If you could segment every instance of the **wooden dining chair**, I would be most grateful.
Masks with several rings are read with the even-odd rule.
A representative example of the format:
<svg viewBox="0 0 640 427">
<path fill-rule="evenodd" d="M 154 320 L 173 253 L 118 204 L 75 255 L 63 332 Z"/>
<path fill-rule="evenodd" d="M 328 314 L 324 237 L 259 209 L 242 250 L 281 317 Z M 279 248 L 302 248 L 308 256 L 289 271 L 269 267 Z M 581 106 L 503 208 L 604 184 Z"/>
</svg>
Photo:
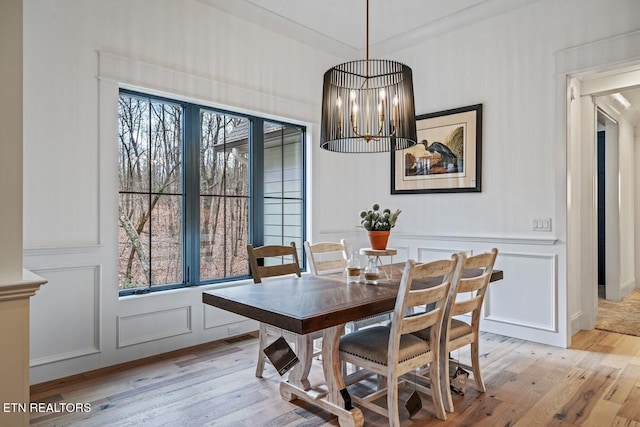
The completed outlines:
<svg viewBox="0 0 640 427">
<path fill-rule="evenodd" d="M 443 353 L 446 357 L 441 357 L 441 370 L 448 374 L 443 376 L 442 391 L 444 397 L 445 409 L 450 412 L 454 410 L 450 386 L 449 369 L 450 360 L 448 354 L 451 352 L 467 345 L 471 345 L 470 360 L 470 365 L 456 361 L 459 366 L 472 371 L 476 387 L 481 393 L 486 391 L 480 368 L 479 335 L 480 316 L 483 303 L 498 253 L 498 249 L 494 248 L 489 252 L 468 257 L 463 253 L 459 254 L 462 261 L 460 277 L 455 281 L 456 285 L 451 288 L 445 311 L 445 320 L 442 326 L 442 337 L 447 346 L 442 348 Z M 414 333 L 430 343 L 431 331 L 427 329 Z M 479 274 L 469 277 L 464 277 L 474 269 L 479 271 Z M 456 316 L 468 316 L 465 320 Z"/>
<path fill-rule="evenodd" d="M 312 243 L 308 241 L 304 242 L 305 251 L 312 274 L 319 275 L 344 272 L 347 265 L 347 246 L 345 240 L 341 239 L 340 243 L 334 242 L 322 242 Z M 390 313 L 384 313 L 349 322 L 345 326 L 346 332 L 352 332 L 362 328 L 390 320 Z M 346 362 L 342 362 L 342 373 L 347 374 L 347 366 Z M 314 349 L 318 347 L 314 345 Z"/>
<path fill-rule="evenodd" d="M 312 274 L 317 275 L 328 274 L 338 272 L 343 272 L 347 265 L 347 245 L 345 240 L 341 239 L 340 243 L 334 242 L 323 242 L 313 243 L 305 241 L 304 245 L 307 258 L 311 267 Z M 391 317 L 390 312 L 371 316 L 348 323 L 346 326 L 346 331 L 355 331 L 365 327 L 389 321 Z"/>
<path fill-rule="evenodd" d="M 352 400 L 360 405 L 389 418 L 389 426 L 399 426 L 398 388 L 400 376 L 426 365 L 430 366 L 431 388 L 415 383 L 415 389 L 431 395 L 436 415 L 439 419 L 446 420 L 446 415 L 440 383 L 439 349 L 442 323 L 447 296 L 459 261 L 458 255 L 454 254 L 450 260 L 439 260 L 424 264 L 416 264 L 414 260 L 408 260 L 405 266 L 399 288 L 392 319 L 390 326 L 375 326 L 344 335 L 340 340 L 339 349 L 340 359 L 365 369 L 386 378 L 386 386 L 365 396 L 352 395 Z M 438 285 L 422 289 L 412 289 L 413 280 L 437 277 L 444 277 Z M 411 333 L 430 327 L 431 340 L 427 342 Z M 422 306 L 435 303 L 435 308 L 428 312 L 406 310 L 410 308 Z M 388 404 L 386 408 L 376 403 L 386 392 Z M 358 380 L 362 380 L 361 371 L 352 375 Z M 348 385 L 352 378 L 348 377 L 344 380 Z"/>
<path fill-rule="evenodd" d="M 295 242 L 291 242 L 290 246 L 274 245 L 268 245 L 256 248 L 249 244 L 247 246 L 250 267 L 254 283 L 261 283 L 263 278 L 293 274 L 301 277 L 298 254 Z"/>
<path fill-rule="evenodd" d="M 319 275 L 335 272 L 343 272 L 347 265 L 347 253 L 344 238 L 340 243 L 332 242 L 324 242 L 312 243 L 305 241 L 304 245 L 306 254 L 312 274 Z"/>
<path fill-rule="evenodd" d="M 291 242 L 290 246 L 270 245 L 255 248 L 250 244 L 247 245 L 247 249 L 250 267 L 254 282 L 259 285 L 264 278 L 294 274 L 299 277 L 301 276 L 297 251 L 295 242 Z M 296 339 L 296 334 L 292 332 L 261 322 L 259 326 L 259 334 L 258 357 L 255 376 L 261 378 L 263 373 L 266 356 L 263 350 L 268 346 L 269 337 L 284 337 L 289 343 L 295 343 Z"/>
</svg>

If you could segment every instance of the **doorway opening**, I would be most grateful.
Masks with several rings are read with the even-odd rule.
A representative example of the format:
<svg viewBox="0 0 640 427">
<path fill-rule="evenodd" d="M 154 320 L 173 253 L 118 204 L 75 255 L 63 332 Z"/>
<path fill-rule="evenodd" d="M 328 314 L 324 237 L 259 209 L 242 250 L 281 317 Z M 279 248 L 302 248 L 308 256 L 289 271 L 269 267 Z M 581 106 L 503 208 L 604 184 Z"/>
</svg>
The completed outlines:
<svg viewBox="0 0 640 427">
<path fill-rule="evenodd" d="M 605 134 L 604 130 L 598 130 L 597 135 L 597 191 L 598 245 L 598 298 L 606 298 L 606 269 L 605 252 L 606 248 L 605 241 L 606 236 L 605 225 L 606 212 L 605 207 Z M 599 129 L 600 129 L 600 118 L 599 121 Z"/>
<path fill-rule="evenodd" d="M 618 132 L 618 121 L 604 110 L 611 108 L 608 97 L 599 97 L 595 99 L 596 106 L 596 136 L 595 140 L 596 148 L 596 211 L 595 215 L 597 219 L 597 276 L 598 298 L 613 299 L 620 299 L 620 291 L 615 287 L 619 285 L 620 275 L 618 266 L 624 254 L 620 254 L 621 233 L 627 232 L 626 228 L 628 225 L 624 220 L 620 220 L 620 168 L 620 144 Z"/>
</svg>

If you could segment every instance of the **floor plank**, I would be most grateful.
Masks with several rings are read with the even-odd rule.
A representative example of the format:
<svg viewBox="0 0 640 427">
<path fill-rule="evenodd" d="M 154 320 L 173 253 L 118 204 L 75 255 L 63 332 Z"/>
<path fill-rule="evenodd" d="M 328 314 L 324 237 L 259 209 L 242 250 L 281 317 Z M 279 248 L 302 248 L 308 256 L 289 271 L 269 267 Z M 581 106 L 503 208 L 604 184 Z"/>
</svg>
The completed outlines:
<svg viewBox="0 0 640 427">
<path fill-rule="evenodd" d="M 337 418 L 300 400 L 285 402 L 279 395 L 280 376 L 269 365 L 262 380 L 254 377 L 257 342 L 255 333 L 230 340 L 218 341 L 31 387 L 31 402 L 90 403 L 92 412 L 31 412 L 31 425 L 35 427 L 86 426 L 96 427 L 169 426 L 231 426 L 238 427 L 303 426 L 338 426 Z M 481 338 L 482 368 L 487 388 L 487 393 L 478 392 L 470 378 L 463 396 L 454 395 L 455 410 L 445 422 L 434 418 L 430 397 L 422 396 L 423 408 L 410 419 L 403 402 L 413 391 L 409 385 L 400 391 L 401 426 L 601 426 L 606 425 L 640 427 L 640 338 L 596 330 L 580 332 L 574 336 L 572 348 L 564 349 L 486 333 Z M 366 426 L 387 426 L 387 419 L 364 409 Z M 322 381 L 321 362 L 316 362 L 310 376 L 312 383 Z M 365 394 L 369 385 L 356 385 L 350 391 L 355 394 Z M 452 354 L 463 361 L 468 361 L 468 348 Z"/>
</svg>

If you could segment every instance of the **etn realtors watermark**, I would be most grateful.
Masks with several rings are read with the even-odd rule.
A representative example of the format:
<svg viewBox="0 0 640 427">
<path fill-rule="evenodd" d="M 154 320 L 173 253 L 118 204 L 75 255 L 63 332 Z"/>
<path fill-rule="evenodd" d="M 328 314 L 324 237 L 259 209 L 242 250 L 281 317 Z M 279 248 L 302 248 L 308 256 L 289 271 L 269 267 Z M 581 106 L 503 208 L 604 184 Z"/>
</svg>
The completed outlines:
<svg viewBox="0 0 640 427">
<path fill-rule="evenodd" d="M 7 413 L 68 413 L 91 412 L 91 403 L 76 403 L 54 402 L 32 402 L 28 403 L 6 402 L 2 406 L 2 412 Z"/>
</svg>

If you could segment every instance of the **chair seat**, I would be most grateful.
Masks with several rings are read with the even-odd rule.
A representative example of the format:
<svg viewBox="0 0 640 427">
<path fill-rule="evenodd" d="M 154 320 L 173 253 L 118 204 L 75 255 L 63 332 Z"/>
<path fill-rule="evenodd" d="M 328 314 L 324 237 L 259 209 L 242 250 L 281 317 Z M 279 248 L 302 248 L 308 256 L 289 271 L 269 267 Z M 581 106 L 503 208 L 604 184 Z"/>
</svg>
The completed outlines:
<svg viewBox="0 0 640 427">
<path fill-rule="evenodd" d="M 472 334 L 472 329 L 470 325 L 466 322 L 455 319 L 451 319 L 450 337 L 450 341 Z"/>
<path fill-rule="evenodd" d="M 375 326 L 345 335 L 340 340 L 340 344 L 339 348 L 340 352 L 355 356 L 383 366 L 387 366 L 390 328 L 383 326 Z M 430 352 L 431 348 L 427 342 L 417 337 L 410 334 L 405 334 L 400 338 L 399 361 L 401 363 Z"/>
<path fill-rule="evenodd" d="M 450 336 L 450 341 L 472 334 L 472 330 L 470 325 L 465 322 L 455 319 L 451 319 Z M 429 341 L 430 333 L 430 327 L 413 333 L 413 335 L 417 336 L 425 341 Z"/>
</svg>

